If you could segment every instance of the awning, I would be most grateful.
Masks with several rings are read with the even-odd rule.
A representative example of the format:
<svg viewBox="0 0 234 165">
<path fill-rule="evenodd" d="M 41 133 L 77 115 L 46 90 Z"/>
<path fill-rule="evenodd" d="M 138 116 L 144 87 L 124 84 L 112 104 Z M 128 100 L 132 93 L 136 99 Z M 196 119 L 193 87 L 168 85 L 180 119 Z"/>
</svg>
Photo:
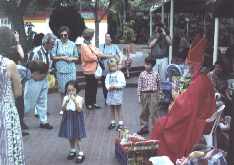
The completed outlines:
<svg viewBox="0 0 234 165">
<path fill-rule="evenodd" d="M 174 9 L 176 13 L 183 12 L 188 13 L 209 12 L 214 13 L 215 16 L 220 17 L 234 17 L 234 0 L 174 0 Z M 165 12 L 169 12 L 170 10 L 170 3 L 166 3 L 170 1 L 171 0 L 165 0 Z M 154 8 L 160 8 L 161 6 L 161 5 L 160 1 L 156 1 Z"/>
<path fill-rule="evenodd" d="M 175 12 L 198 12 L 205 11 L 207 5 L 210 0 L 174 0 L 175 2 L 174 1 L 174 6 Z M 169 0 L 164 0 L 165 6 L 165 12 L 169 12 L 170 10 L 170 3 L 166 3 L 171 1 Z M 155 5 L 151 8 L 154 9 L 156 9 L 161 7 L 162 5 L 163 4 L 159 1 L 156 1 Z"/>
</svg>

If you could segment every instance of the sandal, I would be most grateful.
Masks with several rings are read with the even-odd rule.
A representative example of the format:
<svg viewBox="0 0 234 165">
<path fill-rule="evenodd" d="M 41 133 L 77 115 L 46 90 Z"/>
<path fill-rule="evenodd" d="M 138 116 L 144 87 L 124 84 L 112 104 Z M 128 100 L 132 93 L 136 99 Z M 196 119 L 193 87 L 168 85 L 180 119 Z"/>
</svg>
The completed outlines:
<svg viewBox="0 0 234 165">
<path fill-rule="evenodd" d="M 79 152 L 77 157 L 76 158 L 76 163 L 82 163 L 84 161 L 85 157 L 83 152 Z"/>
<path fill-rule="evenodd" d="M 70 151 L 67 157 L 67 160 L 73 160 L 76 156 L 76 152 L 74 152 Z"/>
</svg>

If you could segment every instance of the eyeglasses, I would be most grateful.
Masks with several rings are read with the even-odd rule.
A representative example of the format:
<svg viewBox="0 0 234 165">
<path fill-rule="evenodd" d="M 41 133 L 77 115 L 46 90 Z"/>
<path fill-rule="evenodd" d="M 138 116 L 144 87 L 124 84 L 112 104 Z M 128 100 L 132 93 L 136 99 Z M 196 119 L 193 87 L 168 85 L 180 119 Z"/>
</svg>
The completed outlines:
<svg viewBox="0 0 234 165">
<path fill-rule="evenodd" d="M 61 37 L 68 37 L 68 34 L 60 34 Z"/>
</svg>

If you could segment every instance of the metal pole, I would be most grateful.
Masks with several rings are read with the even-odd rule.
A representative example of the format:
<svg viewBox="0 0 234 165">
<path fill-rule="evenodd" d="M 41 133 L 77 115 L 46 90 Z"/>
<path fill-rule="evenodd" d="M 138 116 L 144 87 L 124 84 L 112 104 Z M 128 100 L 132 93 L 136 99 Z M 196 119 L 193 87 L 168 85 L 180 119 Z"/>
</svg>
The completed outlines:
<svg viewBox="0 0 234 165">
<path fill-rule="evenodd" d="M 186 37 L 189 38 L 189 22 L 186 22 Z"/>
<path fill-rule="evenodd" d="M 99 0 L 96 0 L 95 3 L 95 46 L 98 47 L 99 45 L 99 19 L 98 15 L 99 11 Z"/>
<path fill-rule="evenodd" d="M 213 57 L 213 63 L 214 65 L 217 60 L 218 51 L 218 47 L 219 33 L 219 19 L 217 16 L 215 19 L 215 23 L 214 38 L 214 42 Z"/>
<path fill-rule="evenodd" d="M 161 21 L 164 25 L 165 13 L 165 12 L 164 8 L 165 10 L 164 5 L 164 1 L 162 2 L 161 15 Z"/>
<path fill-rule="evenodd" d="M 150 8 L 150 14 L 149 12 L 150 16 L 150 37 L 152 37 L 152 12 Z"/>
<path fill-rule="evenodd" d="M 173 24 L 174 20 L 173 22 L 174 12 L 174 0 L 171 0 L 170 13 L 170 36 L 172 41 L 173 37 Z M 172 45 L 170 45 L 169 50 L 169 64 L 171 64 L 172 56 Z"/>
</svg>

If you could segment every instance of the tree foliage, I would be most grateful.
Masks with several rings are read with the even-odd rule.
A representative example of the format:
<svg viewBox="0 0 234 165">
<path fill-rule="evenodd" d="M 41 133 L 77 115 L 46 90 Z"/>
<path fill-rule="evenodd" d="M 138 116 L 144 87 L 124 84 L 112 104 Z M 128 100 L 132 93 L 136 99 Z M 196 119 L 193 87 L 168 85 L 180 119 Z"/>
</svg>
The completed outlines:
<svg viewBox="0 0 234 165">
<path fill-rule="evenodd" d="M 76 9 L 80 9 L 80 8 L 95 12 L 96 8 L 95 7 L 95 2 L 99 2 L 98 8 L 105 10 L 109 17 L 109 22 L 115 25 L 114 29 L 112 29 L 118 37 L 124 34 L 125 24 L 131 20 L 127 17 L 134 15 L 135 11 L 148 11 L 150 7 L 156 0 L 98 0 L 94 1 L 90 0 L 0 0 L 0 10 L 5 12 L 8 17 L 11 21 L 14 29 L 18 30 L 23 38 L 25 38 L 25 35 L 23 17 L 26 13 L 31 14 L 39 10 L 45 10 L 49 8 L 55 8 L 59 6 L 66 7 L 72 7 Z M 99 17 L 97 21 L 98 23 L 103 17 Z M 111 16 L 111 21 L 110 19 Z"/>
</svg>

